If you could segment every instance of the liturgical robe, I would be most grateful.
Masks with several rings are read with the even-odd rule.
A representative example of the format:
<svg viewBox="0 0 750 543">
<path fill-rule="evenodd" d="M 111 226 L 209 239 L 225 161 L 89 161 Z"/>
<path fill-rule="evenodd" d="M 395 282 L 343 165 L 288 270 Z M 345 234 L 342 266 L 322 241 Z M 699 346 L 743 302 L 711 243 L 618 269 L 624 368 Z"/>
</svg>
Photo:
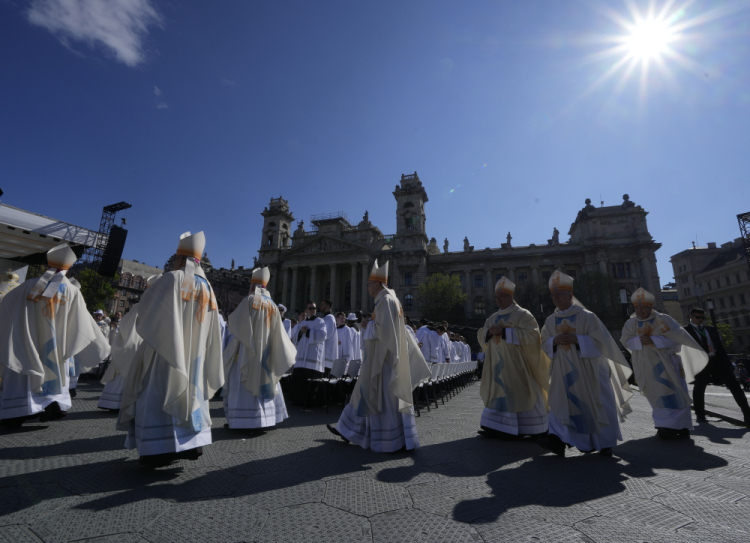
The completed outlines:
<svg viewBox="0 0 750 543">
<path fill-rule="evenodd" d="M 126 375 L 129 368 L 139 348 L 143 341 L 136 329 L 137 325 L 140 304 L 136 304 L 121 320 L 111 345 L 111 362 L 101 381 L 105 385 L 97 406 L 102 409 L 120 410 Z"/>
</svg>

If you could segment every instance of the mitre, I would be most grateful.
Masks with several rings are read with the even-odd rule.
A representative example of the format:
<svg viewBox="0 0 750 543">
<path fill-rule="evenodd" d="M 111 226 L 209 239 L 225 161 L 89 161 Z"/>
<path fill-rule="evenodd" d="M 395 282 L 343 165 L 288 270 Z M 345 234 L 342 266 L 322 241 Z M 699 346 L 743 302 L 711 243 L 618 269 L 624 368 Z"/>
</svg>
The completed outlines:
<svg viewBox="0 0 750 543">
<path fill-rule="evenodd" d="M 205 236 L 202 231 L 193 235 L 189 232 L 184 233 L 181 235 L 176 254 L 193 258 L 200 261 L 205 245 Z"/>
<path fill-rule="evenodd" d="M 387 285 L 388 271 L 388 267 L 389 263 L 387 262 L 381 267 L 377 266 L 379 265 L 376 259 L 369 277 L 369 281 L 379 282 Z"/>
<path fill-rule="evenodd" d="M 558 291 L 562 291 L 573 292 L 573 278 L 558 270 L 556 270 L 551 276 L 549 282 L 549 288 L 551 292 Z"/>
<path fill-rule="evenodd" d="M 497 282 L 495 286 L 495 292 L 502 292 L 508 294 L 513 295 L 516 287 L 516 285 L 506 277 L 501 277 Z"/>
<path fill-rule="evenodd" d="M 631 296 L 631 301 L 634 305 L 638 305 L 653 306 L 655 299 L 654 295 L 642 288 L 638 288 Z"/>
</svg>

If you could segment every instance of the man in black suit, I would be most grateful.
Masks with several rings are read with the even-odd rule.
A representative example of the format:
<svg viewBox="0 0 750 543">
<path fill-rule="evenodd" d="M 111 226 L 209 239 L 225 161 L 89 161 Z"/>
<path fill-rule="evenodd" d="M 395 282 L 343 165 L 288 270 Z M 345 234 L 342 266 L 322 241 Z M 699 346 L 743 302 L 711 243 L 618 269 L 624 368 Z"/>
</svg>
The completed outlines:
<svg viewBox="0 0 750 543">
<path fill-rule="evenodd" d="M 750 425 L 750 407 L 740 385 L 735 378 L 718 329 L 712 326 L 704 326 L 705 314 L 704 310 L 699 308 L 693 308 L 690 314 L 690 323 L 683 328 L 696 340 L 709 355 L 709 361 L 706 367 L 696 375 L 694 383 L 693 396 L 696 418 L 698 422 L 706 422 L 704 396 L 706 387 L 709 382 L 722 383 L 728 387 L 744 416 L 745 425 Z"/>
</svg>

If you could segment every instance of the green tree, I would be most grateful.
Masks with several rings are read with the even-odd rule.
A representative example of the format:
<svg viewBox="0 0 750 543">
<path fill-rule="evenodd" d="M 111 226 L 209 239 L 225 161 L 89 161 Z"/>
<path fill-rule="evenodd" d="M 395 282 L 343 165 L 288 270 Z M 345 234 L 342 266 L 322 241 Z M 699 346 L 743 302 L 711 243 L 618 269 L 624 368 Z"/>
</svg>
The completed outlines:
<svg viewBox="0 0 750 543">
<path fill-rule="evenodd" d="M 116 274 L 113 280 L 110 280 L 101 276 L 92 269 L 83 269 L 76 274 L 77 279 L 81 285 L 81 291 L 89 311 L 93 312 L 99 309 L 106 310 L 105 302 L 110 299 L 114 298 L 117 291 L 111 283 L 119 281 L 119 275 Z"/>
<path fill-rule="evenodd" d="M 729 324 L 725 322 L 719 322 L 716 326 L 722 338 L 722 342 L 725 349 L 729 349 L 732 345 L 734 341 L 733 333 Z M 706 324 L 712 326 L 714 325 L 710 317 L 707 316 L 706 320 Z"/>
<path fill-rule="evenodd" d="M 596 314 L 604 324 L 609 331 L 620 331 L 624 323 L 619 295 L 620 286 L 616 279 L 608 274 L 597 272 L 589 272 L 582 275 L 574 281 L 574 295 L 586 308 Z"/>
<path fill-rule="evenodd" d="M 540 327 L 543 326 L 545 320 L 548 315 L 554 311 L 554 305 L 552 302 L 550 292 L 546 284 L 530 282 L 517 284 L 514 294 L 514 300 L 516 304 L 532 313 Z"/>
<path fill-rule="evenodd" d="M 464 307 L 467 296 L 462 290 L 459 277 L 437 273 L 429 276 L 425 282 L 419 285 L 416 295 L 416 301 L 424 318 L 435 321 L 446 320 L 451 323 L 463 323 L 466 317 Z"/>
</svg>

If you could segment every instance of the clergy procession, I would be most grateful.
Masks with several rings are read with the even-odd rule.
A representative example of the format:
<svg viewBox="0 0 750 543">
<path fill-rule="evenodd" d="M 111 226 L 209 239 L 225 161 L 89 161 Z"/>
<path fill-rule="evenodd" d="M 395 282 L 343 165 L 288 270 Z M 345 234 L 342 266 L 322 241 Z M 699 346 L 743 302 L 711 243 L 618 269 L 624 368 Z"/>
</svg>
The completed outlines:
<svg viewBox="0 0 750 543">
<path fill-rule="evenodd" d="M 104 385 L 97 407 L 117 414 L 116 429 L 125 432 L 123 447 L 138 451 L 141 464 L 158 468 L 180 459 L 197 460 L 212 442 L 210 400 L 221 397 L 228 429 L 260 432 L 289 419 L 287 401 L 305 408 L 328 406 L 327 385 L 345 383 L 337 399 L 345 405 L 337 423 L 327 425 L 329 431 L 346 442 L 377 452 L 415 451 L 420 446 L 415 404 L 419 402 L 419 388 L 433 381 L 439 365 L 472 361 L 472 351 L 460 335 L 447 332 L 448 322 L 434 323 L 422 318 L 419 328 L 406 322 L 401 304 L 388 285 L 388 263 L 373 266 L 366 286 L 375 306 L 372 315 L 335 313 L 331 300 L 309 301 L 295 324 L 285 317 L 286 307 L 275 303 L 266 289 L 271 276 L 267 267 L 252 271 L 251 290 L 225 321 L 199 260 L 205 248 L 204 234 L 186 232 L 178 241 L 173 270 L 149 277 L 143 299 L 117 323 L 107 322 L 102 311 L 88 312 L 78 282 L 65 276 L 77 258 L 65 243 L 47 252 L 48 269 L 41 277 L 30 279 L 3 297 L 0 315 L 0 418 L 3 428 L 16 429 L 37 417 L 42 423 L 62 419 L 71 407 L 78 377 L 110 360 L 100 382 Z M 703 328 L 692 324 L 691 334 L 668 315 L 654 311 L 655 296 L 640 287 L 631 297 L 635 312 L 623 327 L 620 348 L 600 319 L 574 298 L 574 279 L 557 270 L 548 281 L 555 310 L 540 327 L 531 313 L 514 301 L 515 284 L 503 276 L 495 284 L 496 311 L 477 332 L 482 361 L 480 395 L 485 407 L 478 422 L 480 436 L 505 441 L 528 439 L 561 458 L 571 446 L 582 452 L 612 457 L 630 408 L 632 376 L 650 405 L 657 437 L 667 440 L 689 439 L 693 428 L 688 384 L 699 379 L 708 364 L 714 346 L 693 339 Z"/>
</svg>

